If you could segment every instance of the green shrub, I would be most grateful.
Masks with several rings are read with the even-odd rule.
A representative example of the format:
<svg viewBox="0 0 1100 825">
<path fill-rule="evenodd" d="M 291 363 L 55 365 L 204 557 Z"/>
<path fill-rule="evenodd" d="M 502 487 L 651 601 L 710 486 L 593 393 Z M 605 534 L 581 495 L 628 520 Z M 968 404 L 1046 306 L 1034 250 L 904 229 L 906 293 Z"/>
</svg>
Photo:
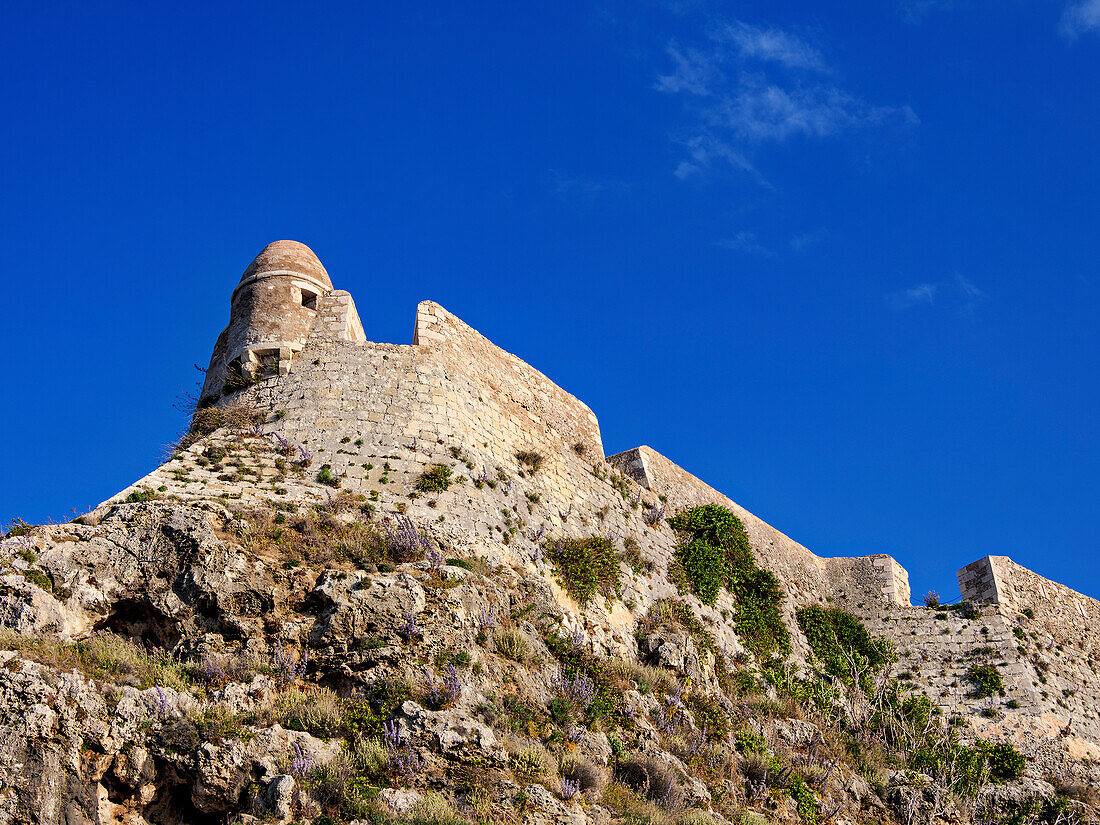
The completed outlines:
<svg viewBox="0 0 1100 825">
<path fill-rule="evenodd" d="M 823 664 L 827 672 L 844 680 L 850 685 L 851 676 L 848 664 L 848 657 L 877 669 L 889 660 L 889 647 L 887 643 L 872 638 L 860 620 L 853 615 L 837 608 L 825 608 L 815 605 L 809 605 L 796 610 L 796 618 L 814 654 Z"/>
<path fill-rule="evenodd" d="M 1000 779 L 1010 780 L 1021 777 L 1027 761 L 1025 756 L 1008 743 L 1000 743 L 986 746 L 986 755 L 992 775 Z"/>
<path fill-rule="evenodd" d="M 331 465 L 325 463 L 320 469 L 317 476 L 317 481 L 323 484 L 336 488 L 340 487 L 340 479 L 332 473 Z"/>
<path fill-rule="evenodd" d="M 32 583 L 42 590 L 48 592 L 53 590 L 53 580 L 48 574 L 40 570 L 34 568 L 30 568 L 24 571 L 20 571 L 23 578 Z"/>
<path fill-rule="evenodd" d="M 694 692 L 688 695 L 686 703 L 698 726 L 705 730 L 709 739 L 725 742 L 730 729 L 731 718 L 720 694 L 713 694 Z"/>
<path fill-rule="evenodd" d="M 703 603 L 713 605 L 723 587 L 730 584 L 732 576 L 732 566 L 725 550 L 700 539 L 678 546 L 675 554 L 676 558 L 692 585 L 694 591 Z"/>
<path fill-rule="evenodd" d="M 1003 693 L 1003 680 L 995 665 L 973 665 L 967 671 L 966 678 L 975 686 L 970 695 L 974 698 L 984 698 Z"/>
<path fill-rule="evenodd" d="M 632 536 L 627 536 L 623 541 L 623 549 L 621 557 L 636 573 L 642 573 L 652 571 L 655 567 L 654 562 L 643 554 L 638 541 Z"/>
<path fill-rule="evenodd" d="M 909 760 L 909 766 L 934 777 L 948 775 L 953 777 L 951 788 L 955 792 L 972 797 L 988 778 L 989 770 L 986 755 L 982 747 L 967 747 L 952 741 L 945 744 L 924 744 L 913 753 Z"/>
<path fill-rule="evenodd" d="M 711 504 L 690 509 L 669 519 L 669 524 L 675 529 L 690 533 L 694 539 L 698 539 L 726 550 L 733 566 L 752 559 L 752 551 L 743 524 L 739 518 L 727 509 L 719 505 Z"/>
<path fill-rule="evenodd" d="M 812 790 L 801 777 L 795 774 L 788 780 L 787 789 L 789 794 L 795 803 L 797 812 L 802 820 L 809 823 L 817 823 L 819 819 L 818 807 Z"/>
<path fill-rule="evenodd" d="M 11 520 L 6 530 L 0 529 L 0 538 L 5 538 L 15 536 L 23 536 L 31 534 L 35 526 L 28 523 L 17 517 Z"/>
<path fill-rule="evenodd" d="M 607 537 L 593 536 L 586 539 L 565 539 L 547 543 L 547 552 L 557 570 L 561 584 L 579 604 L 584 605 L 599 593 L 610 599 L 618 594 L 620 587 L 620 569 L 614 546 Z"/>
<path fill-rule="evenodd" d="M 781 608 L 784 596 L 777 577 L 771 572 L 754 567 L 743 569 L 735 574 L 734 591 L 738 601 L 734 621 L 737 632 L 747 647 L 761 660 L 775 654 L 785 656 L 790 653 L 790 639 L 789 632 L 782 619 Z"/>
<path fill-rule="evenodd" d="M 669 519 L 669 524 L 675 529 L 688 535 L 688 540 L 681 543 L 676 552 L 676 557 L 693 590 L 705 604 L 713 604 L 724 585 L 732 592 L 738 602 L 734 623 L 743 642 L 761 659 L 776 654 L 787 655 L 790 651 L 789 633 L 782 620 L 781 611 L 784 596 L 777 577 L 770 572 L 757 567 L 743 523 L 736 515 L 720 505 L 711 504 L 692 508 Z"/>
<path fill-rule="evenodd" d="M 417 490 L 424 492 L 443 492 L 452 484 L 452 469 L 442 464 L 435 464 L 421 474 L 416 483 Z"/>
<path fill-rule="evenodd" d="M 745 729 L 735 732 L 735 738 L 737 747 L 743 754 L 756 753 L 766 753 L 768 749 L 767 742 L 763 736 L 750 730 Z"/>
<path fill-rule="evenodd" d="M 334 813 L 338 812 L 342 819 L 357 819 L 367 816 L 370 812 L 367 789 L 359 774 L 358 767 L 353 757 L 345 751 L 341 751 L 325 762 L 313 768 L 307 777 L 303 777 L 300 781 L 303 787 L 321 808 Z"/>
</svg>

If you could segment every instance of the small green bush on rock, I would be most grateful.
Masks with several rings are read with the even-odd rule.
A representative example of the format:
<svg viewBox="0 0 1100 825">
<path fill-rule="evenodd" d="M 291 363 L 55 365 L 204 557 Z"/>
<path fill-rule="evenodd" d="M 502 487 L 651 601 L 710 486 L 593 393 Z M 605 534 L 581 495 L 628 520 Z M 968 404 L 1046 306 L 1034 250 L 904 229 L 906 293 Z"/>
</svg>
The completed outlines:
<svg viewBox="0 0 1100 825">
<path fill-rule="evenodd" d="M 1022 774 L 1027 762 L 1026 757 L 1012 745 L 1008 743 L 991 744 L 985 749 L 991 773 L 996 778 L 1008 780 L 1019 778 Z"/>
<path fill-rule="evenodd" d="M 700 539 L 681 545 L 676 549 L 676 558 L 701 601 L 709 605 L 713 605 L 723 587 L 729 585 L 732 575 L 732 567 L 725 550 Z"/>
<path fill-rule="evenodd" d="M 973 665 L 968 669 L 966 677 L 975 686 L 971 694 L 972 698 L 985 698 L 1004 692 L 1003 680 L 995 665 Z"/>
<path fill-rule="evenodd" d="M 452 482 L 452 469 L 442 464 L 435 464 L 421 474 L 416 483 L 416 489 L 422 492 L 441 492 L 446 490 Z"/>
<path fill-rule="evenodd" d="M 790 638 L 780 612 L 784 597 L 779 581 L 772 573 L 757 567 L 743 523 L 736 515 L 720 505 L 712 504 L 692 508 L 669 519 L 669 525 L 687 535 L 687 540 L 681 543 L 676 552 L 676 558 L 693 591 L 705 604 L 713 604 L 724 585 L 736 596 L 737 606 L 734 621 L 738 633 L 748 648 L 761 659 L 777 654 L 785 655 L 790 652 Z"/>
<path fill-rule="evenodd" d="M 584 605 L 598 593 L 610 598 L 618 594 L 620 587 L 620 569 L 614 546 L 608 538 L 599 535 L 584 539 L 564 539 L 547 543 L 546 551 L 556 568 L 562 585 L 579 604 Z"/>
<path fill-rule="evenodd" d="M 874 669 L 888 662 L 890 649 L 887 643 L 872 638 L 860 620 L 853 615 L 837 608 L 825 608 L 815 605 L 809 605 L 796 610 L 796 618 L 814 654 L 824 665 L 826 672 L 850 682 L 851 678 L 848 665 L 849 656 L 861 664 L 865 662 Z"/>
</svg>

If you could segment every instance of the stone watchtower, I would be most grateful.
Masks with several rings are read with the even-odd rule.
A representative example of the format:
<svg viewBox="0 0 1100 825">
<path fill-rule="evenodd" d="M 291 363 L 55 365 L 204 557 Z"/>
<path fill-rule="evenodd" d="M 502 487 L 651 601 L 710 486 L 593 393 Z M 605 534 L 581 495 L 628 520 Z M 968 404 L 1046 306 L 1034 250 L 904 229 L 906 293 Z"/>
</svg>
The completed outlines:
<svg viewBox="0 0 1100 825">
<path fill-rule="evenodd" d="M 217 339 L 200 397 L 200 404 L 211 404 L 219 398 L 267 377 L 287 374 L 292 360 L 302 349 L 316 319 L 319 301 L 334 290 L 327 271 L 310 248 L 296 241 L 280 240 L 268 244 L 246 269 L 232 294 L 229 324 Z"/>
</svg>

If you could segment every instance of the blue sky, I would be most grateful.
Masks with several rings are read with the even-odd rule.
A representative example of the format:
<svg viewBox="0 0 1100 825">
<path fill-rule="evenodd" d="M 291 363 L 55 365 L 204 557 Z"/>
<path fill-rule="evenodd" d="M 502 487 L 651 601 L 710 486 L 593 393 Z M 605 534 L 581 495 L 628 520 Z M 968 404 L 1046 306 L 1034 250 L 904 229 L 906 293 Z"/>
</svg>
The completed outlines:
<svg viewBox="0 0 1100 825">
<path fill-rule="evenodd" d="M 338 286 L 352 291 L 371 340 L 409 343 L 415 302 L 431 297 L 586 401 L 600 418 L 608 453 L 647 442 L 822 556 L 890 553 L 909 570 L 914 592 L 957 596 L 956 569 L 986 554 L 1002 554 L 1091 595 L 1100 597 L 1097 284 L 1100 253 L 1100 0 L 848 0 L 842 3 L 626 3 L 338 4 L 217 4 L 39 3 L 8 6 L 0 33 L 0 185 L 7 307 L 0 333 L 10 383 L 0 410 L 0 519 L 64 520 L 106 498 L 152 468 L 185 421 L 172 403 L 195 384 L 228 314 L 228 295 L 246 264 L 270 239 L 295 238 L 315 248 Z"/>
</svg>

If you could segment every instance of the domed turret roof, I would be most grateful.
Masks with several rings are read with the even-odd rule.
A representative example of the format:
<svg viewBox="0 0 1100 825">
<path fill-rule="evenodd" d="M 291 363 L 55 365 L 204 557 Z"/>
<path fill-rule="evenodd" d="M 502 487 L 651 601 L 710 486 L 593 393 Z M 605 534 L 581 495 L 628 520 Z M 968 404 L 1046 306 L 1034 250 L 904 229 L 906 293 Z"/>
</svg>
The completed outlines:
<svg viewBox="0 0 1100 825">
<path fill-rule="evenodd" d="M 267 245 L 256 257 L 244 271 L 237 289 L 249 282 L 272 276 L 293 276 L 305 279 L 315 284 L 323 292 L 331 291 L 333 287 L 329 275 L 313 251 L 307 246 L 299 242 L 290 240 L 278 240 Z"/>
</svg>

